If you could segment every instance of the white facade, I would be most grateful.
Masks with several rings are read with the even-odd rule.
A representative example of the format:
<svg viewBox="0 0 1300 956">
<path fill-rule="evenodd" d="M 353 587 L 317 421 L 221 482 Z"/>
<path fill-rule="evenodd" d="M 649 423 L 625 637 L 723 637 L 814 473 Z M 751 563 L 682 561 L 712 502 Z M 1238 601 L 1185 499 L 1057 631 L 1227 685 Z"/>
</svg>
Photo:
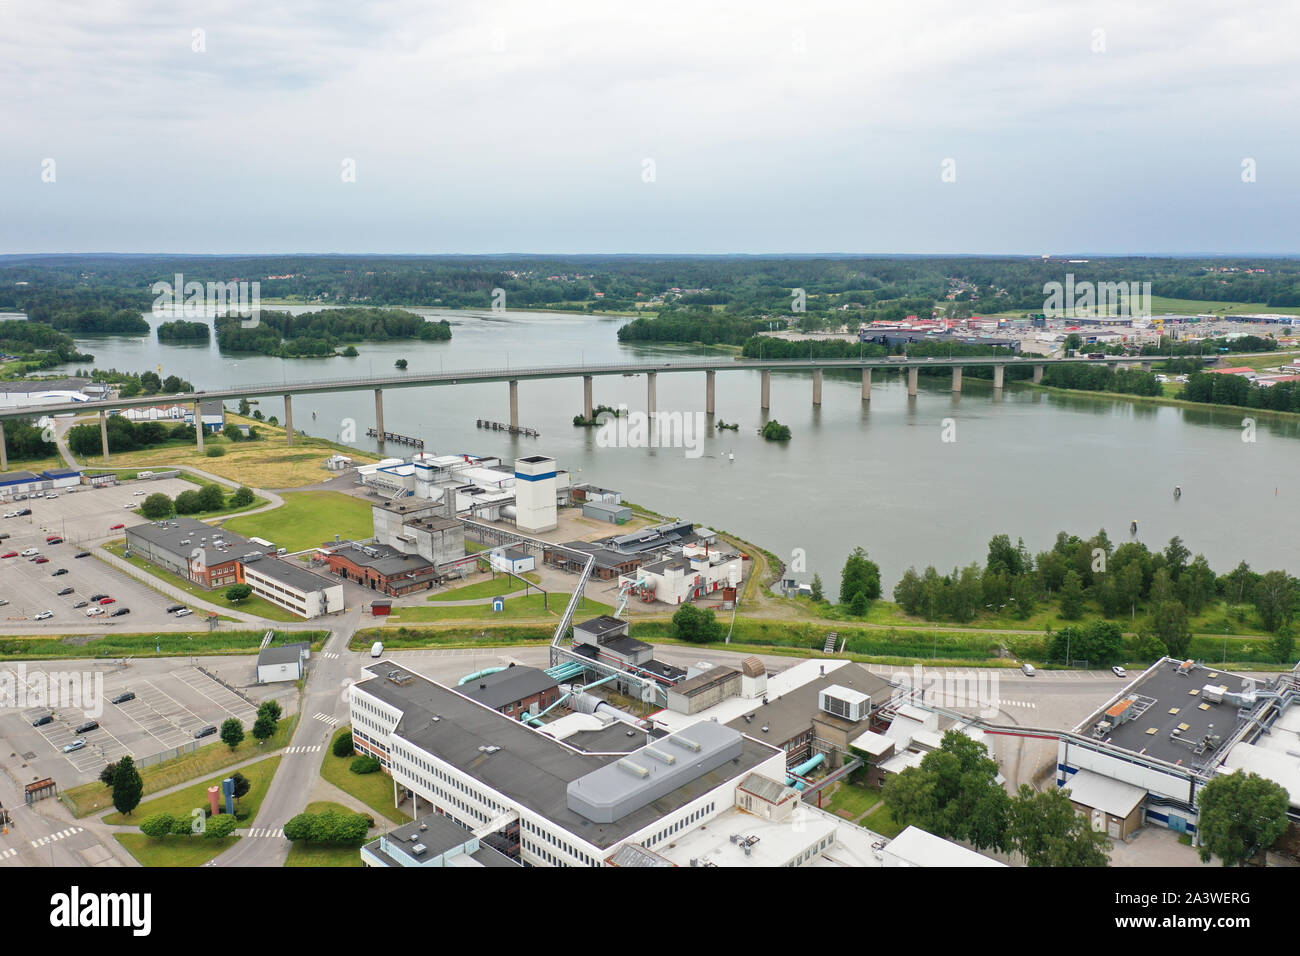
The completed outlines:
<svg viewBox="0 0 1300 956">
<path fill-rule="evenodd" d="M 269 560 L 243 565 L 244 582 L 252 588 L 254 594 L 307 619 L 344 610 L 344 593 L 342 584 L 318 575 L 311 575 L 319 580 L 319 586 L 308 587 L 275 572 L 276 566 Z"/>
<path fill-rule="evenodd" d="M 518 459 L 515 463 L 515 474 L 516 524 L 519 530 L 528 533 L 538 533 L 555 529 L 558 524 L 557 497 L 557 474 L 555 458 L 537 455 Z"/>
</svg>

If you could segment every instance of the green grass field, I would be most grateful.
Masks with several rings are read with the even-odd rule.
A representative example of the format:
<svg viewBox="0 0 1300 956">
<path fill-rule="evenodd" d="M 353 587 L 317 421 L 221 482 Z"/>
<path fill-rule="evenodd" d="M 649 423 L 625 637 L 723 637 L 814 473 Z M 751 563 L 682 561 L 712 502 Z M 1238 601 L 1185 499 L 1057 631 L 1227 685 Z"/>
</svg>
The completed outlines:
<svg viewBox="0 0 1300 956">
<path fill-rule="evenodd" d="M 233 655 L 257 653 L 265 631 L 261 630 L 211 631 L 149 633 L 132 635 L 107 633 L 102 636 L 61 637 L 57 635 L 0 638 L 0 659 L 28 660 L 54 658 L 97 659 L 135 657 Z M 313 632 L 294 633 L 296 639 L 306 638 L 318 648 L 326 632 Z"/>
<path fill-rule="evenodd" d="M 227 774 L 222 774 L 159 798 L 142 802 L 128 817 L 116 812 L 104 816 L 105 824 L 138 826 L 141 821 L 154 814 L 161 813 L 189 817 L 193 809 L 208 807 L 208 787 L 219 786 Z M 236 817 L 242 826 L 252 825 L 282 758 L 278 755 L 249 765 L 239 770 L 251 783 L 250 791 L 242 798 L 236 801 Z"/>
<path fill-rule="evenodd" d="M 499 594 L 504 594 L 523 589 L 523 585 L 515 578 L 504 574 L 496 574 L 492 580 L 481 581 L 437 593 L 427 598 L 431 602 L 458 601 L 462 600 L 487 599 Z M 540 583 L 540 576 L 534 572 L 526 572 L 522 577 L 534 584 Z"/>
<path fill-rule="evenodd" d="M 337 758 L 332 753 L 333 742 L 350 728 L 344 727 L 339 729 L 331 738 L 323 759 L 320 773 L 321 777 L 357 799 L 387 819 L 396 823 L 406 823 L 412 818 L 394 805 L 394 782 L 389 775 L 381 771 L 368 774 L 353 774 L 349 768 L 354 757 Z"/>
<path fill-rule="evenodd" d="M 895 820 L 887 807 L 882 806 L 861 820 L 858 825 L 890 839 L 895 837 L 906 828 Z"/>
<path fill-rule="evenodd" d="M 215 606 L 238 611 L 275 621 L 294 622 L 303 620 L 291 612 L 255 595 L 249 597 L 237 603 L 228 600 L 225 596 L 225 588 L 218 588 L 210 591 L 138 556 L 125 557 L 125 541 L 120 541 L 102 545 L 104 549 L 165 582 Z"/>
<path fill-rule="evenodd" d="M 408 628 L 404 626 L 385 628 L 375 627 L 358 630 L 349 643 L 349 650 L 360 651 L 371 647 L 374 641 L 382 641 L 387 649 L 474 646 L 493 647 L 548 643 L 553 636 L 553 629 L 544 625 L 524 625 L 522 626 L 494 627 L 488 630 L 462 627 L 436 628 Z"/>
<path fill-rule="evenodd" d="M 823 809 L 833 813 L 846 812 L 852 820 L 862 815 L 882 800 L 879 791 L 847 783 L 841 783 L 828 802 L 823 805 Z"/>
<path fill-rule="evenodd" d="M 158 839 L 148 837 L 141 833 L 124 833 L 113 835 L 131 855 L 145 867 L 197 867 L 203 865 L 237 843 L 240 837 L 234 836 L 219 840 L 200 837 L 168 836 Z"/>
<path fill-rule="evenodd" d="M 373 536 L 371 504 L 348 494 L 331 491 L 284 492 L 285 506 L 255 515 L 230 519 L 222 525 L 243 535 L 261 537 L 293 552 L 315 547 L 339 535 L 344 539 L 367 540 Z"/>
<path fill-rule="evenodd" d="M 251 759 L 263 753 L 284 747 L 292 737 L 298 719 L 297 714 L 279 721 L 276 733 L 262 746 L 250 735 L 232 752 L 226 744 L 219 742 L 207 745 L 191 753 L 140 769 L 146 796 Z M 61 799 L 73 809 L 74 814 L 78 817 L 112 806 L 112 791 L 98 780 L 62 791 Z"/>
<path fill-rule="evenodd" d="M 408 606 L 394 607 L 391 619 L 394 623 L 419 623 L 460 620 L 492 621 L 511 620 L 530 620 L 561 616 L 570 598 L 569 594 L 550 594 L 549 599 L 549 610 L 546 606 L 547 597 L 539 593 L 522 597 L 506 598 L 504 611 L 494 612 L 490 603 L 462 606 L 433 603 L 428 605 L 413 607 Z M 579 613 L 588 616 L 612 614 L 613 610 L 609 605 L 590 600 L 584 599 Z"/>
</svg>

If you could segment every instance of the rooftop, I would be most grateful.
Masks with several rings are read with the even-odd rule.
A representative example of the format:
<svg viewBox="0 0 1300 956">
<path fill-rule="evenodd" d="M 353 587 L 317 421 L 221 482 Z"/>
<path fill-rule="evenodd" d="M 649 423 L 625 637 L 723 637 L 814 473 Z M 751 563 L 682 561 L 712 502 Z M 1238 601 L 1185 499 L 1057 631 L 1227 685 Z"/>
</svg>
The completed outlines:
<svg viewBox="0 0 1300 956">
<path fill-rule="evenodd" d="M 128 541 L 134 537 L 178 555 L 191 557 L 195 549 L 203 549 L 203 564 L 210 567 L 238 560 L 249 554 L 265 555 L 269 549 L 252 543 L 249 539 L 237 533 L 206 524 L 196 519 L 185 517 L 177 517 L 161 522 L 136 525 L 127 529 Z M 222 546 L 215 545 L 221 540 Z"/>
<path fill-rule="evenodd" d="M 417 845 L 424 848 L 419 858 L 431 859 L 475 841 L 474 833 L 449 816 L 435 813 L 392 829 L 380 839 L 365 845 L 364 849 L 388 866 L 410 866 L 411 860 L 386 851 L 384 847 L 399 847 L 410 853 Z M 446 865 L 454 866 L 517 867 L 517 863 L 498 851 L 480 843 L 474 852 L 453 857 Z"/>
<path fill-rule="evenodd" d="M 532 667 L 512 665 L 503 670 L 480 678 L 458 688 L 460 692 L 496 710 L 507 705 L 557 687 L 558 682 L 543 671 Z"/>
<path fill-rule="evenodd" d="M 1001 867 L 1005 864 L 910 825 L 883 848 L 882 853 L 888 858 L 893 858 L 897 865 L 917 867 Z"/>
<path fill-rule="evenodd" d="M 760 704 L 748 722 L 743 715 L 732 720 L 728 725 L 738 728 L 745 727 L 757 737 L 779 744 L 808 729 L 814 717 L 849 728 L 854 723 L 819 710 L 819 691 L 835 687 L 860 692 L 872 699 L 874 705 L 882 704 L 892 696 L 894 688 L 883 678 L 873 674 L 857 663 L 846 662 L 840 667 L 818 676 L 799 687 L 775 696 L 770 681 L 766 704 Z"/>
<path fill-rule="evenodd" d="M 337 580 L 316 573 L 297 562 L 268 557 L 252 566 L 245 568 L 245 574 L 252 574 L 269 578 L 301 592 L 313 592 L 340 585 Z"/>
<path fill-rule="evenodd" d="M 299 642 L 285 645 L 269 646 L 260 650 L 257 661 L 259 667 L 268 665 L 297 663 L 305 650 L 309 648 L 308 644 Z"/>
</svg>

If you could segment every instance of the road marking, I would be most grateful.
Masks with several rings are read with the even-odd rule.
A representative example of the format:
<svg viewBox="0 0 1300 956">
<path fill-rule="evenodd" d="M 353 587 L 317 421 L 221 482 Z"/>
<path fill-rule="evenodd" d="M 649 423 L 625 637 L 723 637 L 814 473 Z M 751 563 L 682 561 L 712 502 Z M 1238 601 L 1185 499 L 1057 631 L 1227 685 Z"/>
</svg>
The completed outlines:
<svg viewBox="0 0 1300 956">
<path fill-rule="evenodd" d="M 10 858 L 18 853 L 18 848 L 9 848 L 0 853 L 0 859 L 6 859 Z"/>
<path fill-rule="evenodd" d="M 252 828 L 249 832 L 250 836 L 256 838 L 281 838 L 285 835 L 283 828 L 262 828 Z"/>
<path fill-rule="evenodd" d="M 339 659 L 340 655 L 334 652 L 323 651 L 321 655 L 327 659 Z"/>
<path fill-rule="evenodd" d="M 84 831 L 82 827 L 73 827 L 45 837 L 36 840 L 30 841 L 33 848 L 37 848 L 63 839 Z"/>
<path fill-rule="evenodd" d="M 331 727 L 337 726 L 339 722 L 337 718 L 321 713 L 317 713 L 313 715 L 313 719 L 320 721 Z"/>
<path fill-rule="evenodd" d="M 301 746 L 293 746 L 286 748 L 285 753 L 290 754 L 301 754 L 318 752 L 322 749 L 322 745 L 303 745 Z"/>
</svg>

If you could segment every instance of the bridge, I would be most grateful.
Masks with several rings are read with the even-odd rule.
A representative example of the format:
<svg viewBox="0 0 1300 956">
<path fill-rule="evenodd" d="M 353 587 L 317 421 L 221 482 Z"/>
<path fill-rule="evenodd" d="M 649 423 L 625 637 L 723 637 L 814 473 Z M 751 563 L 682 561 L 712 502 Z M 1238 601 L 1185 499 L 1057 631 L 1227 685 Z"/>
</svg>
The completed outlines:
<svg viewBox="0 0 1300 956">
<path fill-rule="evenodd" d="M 870 401 L 873 370 L 907 369 L 909 396 L 917 396 L 919 372 L 923 368 L 952 368 L 952 391 L 961 392 L 963 368 L 992 367 L 994 389 L 1002 390 L 1006 367 L 1032 367 L 1032 381 L 1038 383 L 1047 365 L 1096 364 L 1150 368 L 1153 362 L 1167 360 L 1171 356 L 1122 356 L 1058 358 L 1011 356 L 968 356 L 909 358 L 898 355 L 839 359 L 762 359 L 724 358 L 679 362 L 648 362 L 506 367 L 276 383 L 252 383 L 229 388 L 168 395 L 138 396 L 90 402 L 73 402 L 0 409 L 0 471 L 8 470 L 4 448 L 4 421 L 97 410 L 105 461 L 109 456 L 106 422 L 108 412 L 165 403 L 194 405 L 198 449 L 203 450 L 200 402 L 282 396 L 285 406 L 285 428 L 290 446 L 294 437 L 292 399 L 295 395 L 374 390 L 376 434 L 385 436 L 383 394 L 385 390 L 502 382 L 508 383 L 510 426 L 519 427 L 518 402 L 520 381 L 582 377 L 584 388 L 584 417 L 592 418 L 594 378 L 601 376 L 645 374 L 647 387 L 646 412 L 656 411 L 657 378 L 660 374 L 705 373 L 705 412 L 714 415 L 717 372 L 760 371 L 760 409 L 769 410 L 771 374 L 775 371 L 812 372 L 812 404 L 821 406 L 824 370 L 861 370 L 861 401 Z"/>
</svg>

